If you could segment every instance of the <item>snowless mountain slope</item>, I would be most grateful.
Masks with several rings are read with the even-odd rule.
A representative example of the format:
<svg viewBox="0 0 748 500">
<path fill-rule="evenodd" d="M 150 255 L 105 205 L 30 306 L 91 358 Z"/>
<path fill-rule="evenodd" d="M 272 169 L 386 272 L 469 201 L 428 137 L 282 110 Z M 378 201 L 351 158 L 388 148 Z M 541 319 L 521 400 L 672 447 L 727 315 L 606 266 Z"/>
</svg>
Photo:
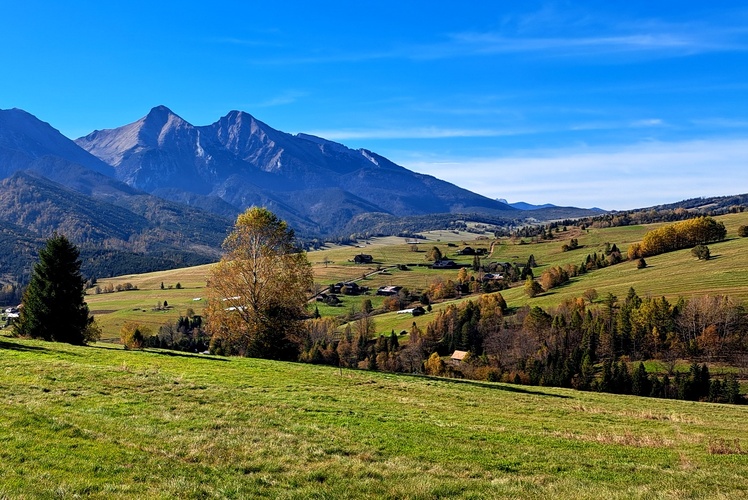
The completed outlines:
<svg viewBox="0 0 748 500">
<path fill-rule="evenodd" d="M 370 151 L 350 149 L 341 144 L 305 134 L 292 135 L 276 130 L 245 112 L 232 111 L 211 125 L 193 126 L 162 105 L 134 123 L 115 129 L 94 132 L 75 141 L 81 147 L 114 167 L 117 178 L 138 189 L 160 193 L 183 200 L 195 199 L 179 191 L 220 199 L 241 211 L 250 205 L 263 204 L 276 211 L 283 217 L 303 220 L 323 233 L 336 230 L 356 214 L 374 212 L 403 216 L 437 213 L 484 212 L 496 213 L 515 212 L 513 208 L 430 176 L 414 173 Z"/>
<path fill-rule="evenodd" d="M 6 177 L 17 171 L 30 168 L 38 159 L 50 156 L 62 158 L 72 164 L 77 164 L 94 171 L 113 177 L 114 169 L 109 165 L 95 156 L 82 149 L 47 123 L 22 110 L 14 108 L 7 110 L 0 110 L 0 178 Z"/>
</svg>

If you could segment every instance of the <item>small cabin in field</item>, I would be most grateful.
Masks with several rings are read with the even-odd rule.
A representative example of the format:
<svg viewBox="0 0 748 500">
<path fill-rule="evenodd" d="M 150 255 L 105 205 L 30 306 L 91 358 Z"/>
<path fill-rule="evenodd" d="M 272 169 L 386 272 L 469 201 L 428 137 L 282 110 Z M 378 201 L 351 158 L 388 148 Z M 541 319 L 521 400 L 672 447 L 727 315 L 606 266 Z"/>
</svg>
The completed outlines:
<svg viewBox="0 0 748 500">
<path fill-rule="evenodd" d="M 368 287 L 363 286 L 359 286 L 356 282 L 338 282 L 329 286 L 329 293 L 331 294 L 356 295 L 363 294 L 369 291 Z"/>
<path fill-rule="evenodd" d="M 499 274 L 489 273 L 485 273 L 481 279 L 484 282 L 492 281 L 497 280 L 503 280 L 503 275 Z"/>
<path fill-rule="evenodd" d="M 444 260 L 435 261 L 433 265 L 432 266 L 433 269 L 452 269 L 456 267 L 456 263 L 455 262 L 451 260 L 443 259 Z"/>
<path fill-rule="evenodd" d="M 452 362 L 458 363 L 458 364 L 462 362 L 468 354 L 468 352 L 467 351 L 455 350 L 451 356 L 450 358 Z"/>
<path fill-rule="evenodd" d="M 377 295 L 382 296 L 390 296 L 397 295 L 400 291 L 403 288 L 400 286 L 381 286 L 377 291 Z"/>
<path fill-rule="evenodd" d="M 362 254 L 355 255 L 353 260 L 357 264 L 369 264 L 373 263 L 373 256 L 368 254 Z"/>
</svg>

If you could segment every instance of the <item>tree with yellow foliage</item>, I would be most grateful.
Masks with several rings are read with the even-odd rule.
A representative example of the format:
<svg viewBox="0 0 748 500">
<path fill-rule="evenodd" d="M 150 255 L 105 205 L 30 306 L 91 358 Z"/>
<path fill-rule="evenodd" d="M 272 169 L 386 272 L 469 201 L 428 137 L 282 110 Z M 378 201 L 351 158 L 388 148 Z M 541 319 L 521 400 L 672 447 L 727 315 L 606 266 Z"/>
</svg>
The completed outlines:
<svg viewBox="0 0 748 500">
<path fill-rule="evenodd" d="M 686 220 L 652 230 L 645 234 L 642 242 L 632 244 L 628 251 L 628 258 L 632 260 L 672 251 L 724 240 L 726 236 L 726 230 L 723 224 L 710 217 L 698 217 L 693 219 Z"/>
<path fill-rule="evenodd" d="M 461 267 L 458 273 L 457 280 L 460 284 L 464 284 L 468 282 L 470 277 L 467 268 L 463 267 Z"/>
<path fill-rule="evenodd" d="M 299 340 L 303 337 L 303 324 L 307 295 L 313 284 L 313 274 L 306 253 L 296 248 L 294 232 L 268 209 L 253 207 L 238 216 L 233 230 L 223 243 L 226 254 L 211 270 L 208 283 L 207 330 L 211 337 L 211 349 L 226 354 L 275 359 L 297 359 Z"/>
</svg>

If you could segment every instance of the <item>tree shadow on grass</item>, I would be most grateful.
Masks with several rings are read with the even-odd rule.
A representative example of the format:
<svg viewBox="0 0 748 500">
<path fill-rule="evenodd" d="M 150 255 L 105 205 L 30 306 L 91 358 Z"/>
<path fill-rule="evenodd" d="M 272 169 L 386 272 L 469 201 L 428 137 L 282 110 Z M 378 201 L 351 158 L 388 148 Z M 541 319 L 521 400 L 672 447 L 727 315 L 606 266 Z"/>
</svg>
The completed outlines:
<svg viewBox="0 0 748 500">
<path fill-rule="evenodd" d="M 148 349 L 143 352 L 160 355 L 174 357 L 178 357 L 189 358 L 195 360 L 204 360 L 225 362 L 229 362 L 231 360 L 226 357 L 221 357 L 213 355 L 207 355 L 196 353 L 189 353 L 178 351 L 167 350 L 159 349 L 160 350 L 152 349 Z"/>
<path fill-rule="evenodd" d="M 503 383 L 492 383 L 473 380 L 448 378 L 436 377 L 427 375 L 411 374 L 398 374 L 402 375 L 442 382 L 457 384 L 463 384 L 478 387 L 530 395 L 544 396 L 565 399 L 573 398 L 570 396 L 552 394 L 536 390 L 527 390 L 520 387 Z"/>
<path fill-rule="evenodd" d="M 8 342 L 0 339 L 0 350 L 10 350 L 26 352 L 49 352 L 50 350 L 44 347 L 34 346 L 23 344 L 24 343 Z"/>
<path fill-rule="evenodd" d="M 179 357 L 188 358 L 194 360 L 204 360 L 215 361 L 228 362 L 231 360 L 226 357 L 222 357 L 214 355 L 209 355 L 164 349 L 148 348 L 142 349 L 134 349 L 130 352 L 144 352 L 146 353 L 172 357 Z M 117 349 L 118 348 L 91 345 L 91 348 L 114 351 L 124 350 L 123 348 Z M 113 343 L 110 345 L 117 345 Z"/>
</svg>

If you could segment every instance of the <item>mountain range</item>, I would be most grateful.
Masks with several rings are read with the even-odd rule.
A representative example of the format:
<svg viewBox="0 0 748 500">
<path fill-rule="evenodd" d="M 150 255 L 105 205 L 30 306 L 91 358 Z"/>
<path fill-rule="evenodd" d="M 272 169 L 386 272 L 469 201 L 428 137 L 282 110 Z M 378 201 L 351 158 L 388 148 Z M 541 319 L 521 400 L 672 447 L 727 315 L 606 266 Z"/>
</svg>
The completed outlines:
<svg viewBox="0 0 748 500">
<path fill-rule="evenodd" d="M 415 173 L 367 149 L 352 150 L 340 144 L 306 134 L 291 135 L 274 129 L 245 112 L 233 111 L 206 127 L 192 125 L 162 105 L 135 122 L 115 129 L 97 130 L 73 142 L 49 124 L 20 109 L 0 110 L 0 231 L 7 235 L 22 235 L 27 249 L 33 238 L 44 239 L 54 231 L 62 232 L 92 256 L 106 250 L 109 263 L 117 251 L 132 261 L 134 254 L 159 255 L 158 265 L 189 263 L 217 258 L 221 243 L 238 213 L 253 205 L 268 207 L 306 238 L 395 229 L 402 218 L 412 218 L 418 228 L 427 229 L 434 214 L 433 224 L 442 224 L 446 213 L 451 219 L 480 215 L 515 224 L 528 217 L 521 210 L 428 175 Z M 597 213 L 581 209 L 553 207 L 547 217 L 580 217 Z M 543 220 L 543 209 L 531 211 L 533 220 Z"/>
<path fill-rule="evenodd" d="M 244 112 L 232 111 L 211 125 L 193 126 L 165 107 L 159 105 L 138 121 L 115 129 L 95 131 L 75 141 L 77 145 L 114 169 L 115 177 L 132 187 L 174 201 L 202 207 L 229 216 L 252 205 L 264 205 L 304 233 L 323 235 L 338 232 L 353 216 L 364 213 L 381 213 L 400 217 L 440 213 L 512 213 L 514 209 L 503 203 L 487 198 L 431 176 L 412 172 L 373 152 L 363 149 L 354 150 L 337 143 L 306 134 L 291 135 L 274 129 Z"/>
</svg>

